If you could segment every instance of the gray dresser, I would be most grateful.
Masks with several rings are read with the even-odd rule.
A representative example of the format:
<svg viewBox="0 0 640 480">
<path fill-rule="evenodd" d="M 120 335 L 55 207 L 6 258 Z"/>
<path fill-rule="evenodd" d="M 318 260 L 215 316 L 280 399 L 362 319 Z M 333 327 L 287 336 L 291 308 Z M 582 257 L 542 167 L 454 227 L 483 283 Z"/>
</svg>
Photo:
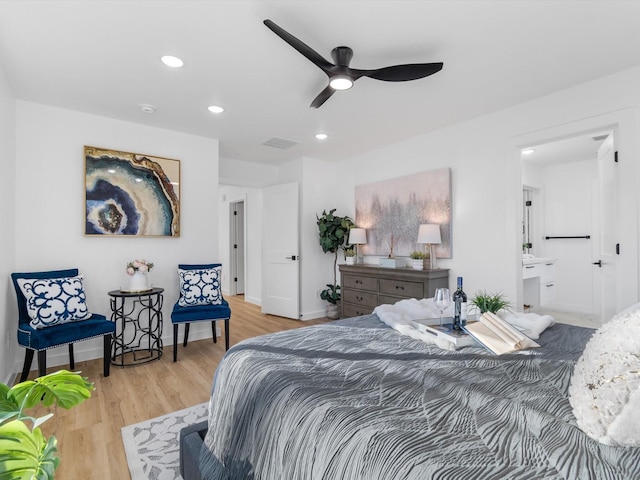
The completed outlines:
<svg viewBox="0 0 640 480">
<path fill-rule="evenodd" d="M 415 298 L 419 299 L 433 297 L 436 288 L 449 287 L 449 269 L 417 270 L 409 268 L 387 268 L 371 265 L 359 265 L 339 265 L 341 277 L 342 318 L 345 318 L 370 314 L 376 306 L 383 304 L 393 304 L 400 300 L 408 298 Z"/>
</svg>

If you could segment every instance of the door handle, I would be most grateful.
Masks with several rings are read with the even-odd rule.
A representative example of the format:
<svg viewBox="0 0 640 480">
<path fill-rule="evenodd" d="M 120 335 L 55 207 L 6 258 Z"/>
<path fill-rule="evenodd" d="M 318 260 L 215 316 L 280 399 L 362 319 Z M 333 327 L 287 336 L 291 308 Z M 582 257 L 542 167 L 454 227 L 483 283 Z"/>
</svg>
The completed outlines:
<svg viewBox="0 0 640 480">
<path fill-rule="evenodd" d="M 593 265 L 597 265 L 600 268 L 602 268 L 602 261 L 600 260 L 596 261 L 598 262 L 593 262 Z"/>
<path fill-rule="evenodd" d="M 299 256 L 293 255 L 291 255 L 293 256 L 285 257 L 286 259 L 295 260 L 299 260 Z"/>
</svg>

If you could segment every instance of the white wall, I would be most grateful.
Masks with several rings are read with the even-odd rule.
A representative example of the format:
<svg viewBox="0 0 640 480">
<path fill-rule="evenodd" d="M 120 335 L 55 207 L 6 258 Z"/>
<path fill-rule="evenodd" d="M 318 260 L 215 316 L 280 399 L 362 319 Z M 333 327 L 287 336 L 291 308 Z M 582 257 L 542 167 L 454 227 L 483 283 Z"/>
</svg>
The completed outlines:
<svg viewBox="0 0 640 480">
<path fill-rule="evenodd" d="M 278 168 L 273 166 L 259 163 L 249 162 L 221 157 L 219 163 L 219 180 L 220 184 L 225 185 L 248 187 L 262 187 L 276 184 L 278 177 Z"/>
<path fill-rule="evenodd" d="M 621 233 L 621 242 L 629 247 L 621 256 L 618 307 L 622 308 L 638 300 L 638 198 L 637 193 L 639 149 L 636 139 L 640 133 L 637 123 L 637 109 L 640 104 L 640 68 L 635 68 L 498 112 L 433 132 L 350 159 L 341 164 L 342 188 L 350 192 L 357 185 L 447 166 L 452 170 L 453 259 L 438 261 L 441 267 L 450 269 L 450 287 L 458 276 L 464 276 L 466 293 L 471 294 L 480 289 L 502 291 L 513 302 L 521 298 L 521 186 L 520 149 L 533 138 L 546 140 L 538 135 L 555 135 L 573 125 L 579 126 L 596 120 L 601 116 L 608 118 L 621 118 L 621 149 L 627 161 L 620 165 L 623 182 L 620 193 L 623 218 L 626 222 Z"/>
<path fill-rule="evenodd" d="M 124 271 L 127 261 L 141 257 L 153 261 L 156 265 L 149 276 L 151 283 L 164 288 L 164 342 L 170 345 L 172 332 L 170 320 L 170 311 L 178 296 L 177 264 L 213 262 L 218 260 L 218 140 L 211 139 L 30 103 L 17 101 L 16 131 L 16 221 L 15 270 L 28 271 L 78 267 L 84 275 L 89 306 L 93 311 L 110 315 L 108 291 L 127 285 L 127 277 Z M 89 145 L 181 160 L 181 237 L 175 238 L 84 237 L 83 232 L 84 169 L 83 145 Z M 80 342 L 76 348 L 78 360 L 101 357 L 101 341 Z M 49 352 L 48 365 L 67 363 L 66 349 L 59 348 Z M 211 335 L 208 325 L 194 324 L 193 339 Z M 24 355 L 22 349 L 17 360 L 21 362 Z"/>
<path fill-rule="evenodd" d="M 2 223 L 0 238 L 0 382 L 8 384 L 12 372 L 17 349 L 17 308 L 15 300 L 15 295 L 10 277 L 10 273 L 14 270 L 14 253 L 16 237 L 14 228 L 16 203 L 15 198 L 16 183 L 15 178 L 15 100 L 1 68 L 0 69 L 0 168 L 2 169 L 4 182 L 0 191 L 0 216 Z"/>
<path fill-rule="evenodd" d="M 222 185 L 219 191 L 219 257 L 223 267 L 223 292 L 228 295 L 231 290 L 231 285 L 229 272 L 230 258 L 230 203 L 244 201 L 245 215 L 245 235 L 246 239 L 245 248 L 245 301 L 258 305 L 262 304 L 262 210 L 263 206 L 262 189 L 257 188 L 241 187 Z"/>
</svg>

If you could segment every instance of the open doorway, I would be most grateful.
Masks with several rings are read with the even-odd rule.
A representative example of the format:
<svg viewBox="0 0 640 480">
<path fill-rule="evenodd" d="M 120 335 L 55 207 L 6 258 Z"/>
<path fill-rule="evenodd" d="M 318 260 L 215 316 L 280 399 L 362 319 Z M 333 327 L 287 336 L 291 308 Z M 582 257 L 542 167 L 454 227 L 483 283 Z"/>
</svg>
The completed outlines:
<svg viewBox="0 0 640 480">
<path fill-rule="evenodd" d="M 538 313 L 549 313 L 558 320 L 590 327 L 598 327 L 616 309 L 616 295 L 609 290 L 615 286 L 616 256 L 607 256 L 604 251 L 609 239 L 616 237 L 617 222 L 603 205 L 614 203 L 617 186 L 614 152 L 615 133 L 611 128 L 603 131 L 594 131 L 529 146 L 521 152 L 523 207 L 522 213 L 523 297 L 524 308 Z"/>
<path fill-rule="evenodd" d="M 229 202 L 229 230 L 230 238 L 229 245 L 230 249 L 229 253 L 230 265 L 230 291 L 231 295 L 244 295 L 245 291 L 245 206 L 244 201 Z"/>
</svg>

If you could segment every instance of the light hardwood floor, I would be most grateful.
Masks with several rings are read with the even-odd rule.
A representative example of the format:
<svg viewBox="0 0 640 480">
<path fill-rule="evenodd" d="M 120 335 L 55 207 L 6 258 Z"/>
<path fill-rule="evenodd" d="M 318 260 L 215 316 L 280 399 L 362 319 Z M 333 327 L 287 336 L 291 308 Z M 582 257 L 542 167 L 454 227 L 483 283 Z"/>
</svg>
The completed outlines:
<svg viewBox="0 0 640 480">
<path fill-rule="evenodd" d="M 171 344 L 165 345 L 162 358 L 158 361 L 132 367 L 112 367 L 109 378 L 102 377 L 102 359 L 76 363 L 76 370 L 95 384 L 95 390 L 90 399 L 70 410 L 54 407 L 50 409 L 41 409 L 38 414 L 53 412 L 54 416 L 41 427 L 46 437 L 54 433 L 58 440 L 60 464 L 55 477 L 59 480 L 125 480 L 130 478 L 120 431 L 122 427 L 204 402 L 208 400 L 215 369 L 225 352 L 224 341 L 224 322 L 217 322 L 223 328 L 223 335 L 215 345 L 211 339 L 189 342 L 186 348 L 178 344 L 178 363 L 172 363 L 173 349 Z M 260 314 L 260 307 L 244 302 L 243 296 L 225 297 L 229 302 L 232 310 L 230 325 L 230 342 L 231 346 L 244 339 L 267 333 L 312 325 L 329 321 L 321 319 L 305 322 Z M 164 318 L 164 328 L 167 332 L 172 326 L 169 318 Z M 69 369 L 69 365 L 49 368 L 48 373 L 64 368 Z M 182 339 L 183 326 L 178 339 Z M 30 378 L 36 375 L 32 372 Z"/>
</svg>

